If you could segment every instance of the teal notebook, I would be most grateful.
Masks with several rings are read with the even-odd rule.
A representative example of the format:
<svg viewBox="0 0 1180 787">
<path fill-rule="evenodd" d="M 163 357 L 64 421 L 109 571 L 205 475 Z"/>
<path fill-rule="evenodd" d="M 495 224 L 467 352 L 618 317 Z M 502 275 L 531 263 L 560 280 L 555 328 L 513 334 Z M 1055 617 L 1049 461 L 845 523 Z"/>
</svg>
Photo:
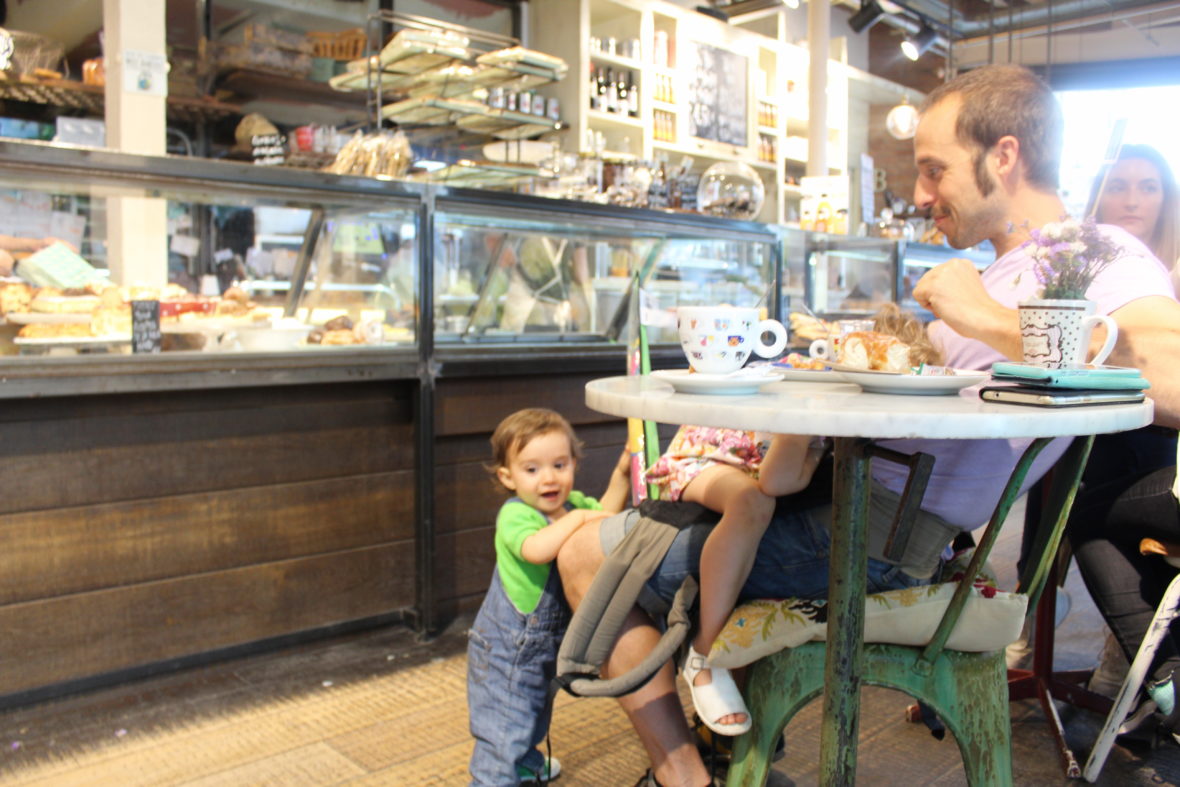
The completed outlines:
<svg viewBox="0 0 1180 787">
<path fill-rule="evenodd" d="M 30 283 L 42 287 L 54 287 L 64 289 L 84 287 L 91 282 L 102 278 L 102 274 L 79 255 L 61 243 L 53 243 L 18 263 L 17 271 L 19 276 Z"/>
</svg>

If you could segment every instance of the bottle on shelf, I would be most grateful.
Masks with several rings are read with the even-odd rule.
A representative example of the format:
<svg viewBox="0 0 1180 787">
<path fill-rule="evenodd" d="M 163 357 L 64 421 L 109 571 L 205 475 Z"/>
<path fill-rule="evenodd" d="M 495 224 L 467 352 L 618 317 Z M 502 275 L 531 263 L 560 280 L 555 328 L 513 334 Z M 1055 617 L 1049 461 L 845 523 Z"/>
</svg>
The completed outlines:
<svg viewBox="0 0 1180 787">
<path fill-rule="evenodd" d="M 605 111 L 615 113 L 618 111 L 618 87 L 614 77 L 613 69 L 609 68 L 606 70 L 605 83 Z"/>
<path fill-rule="evenodd" d="M 628 94 L 628 101 L 627 114 L 632 118 L 638 118 L 640 110 L 639 105 L 639 90 L 638 85 L 634 80 L 634 75 L 632 71 L 627 71 Z"/>
<path fill-rule="evenodd" d="M 597 69 L 591 64 L 589 79 L 589 108 L 594 111 L 601 111 L 601 94 L 599 90 L 600 83 Z"/>
<path fill-rule="evenodd" d="M 814 223 L 814 229 L 818 232 L 830 232 L 833 219 L 832 209 L 828 199 L 828 194 L 822 194 L 816 207 Z"/>
<path fill-rule="evenodd" d="M 622 69 L 616 73 L 617 99 L 617 111 L 619 114 L 626 115 L 630 104 L 629 91 L 629 84 L 624 78 Z"/>
</svg>

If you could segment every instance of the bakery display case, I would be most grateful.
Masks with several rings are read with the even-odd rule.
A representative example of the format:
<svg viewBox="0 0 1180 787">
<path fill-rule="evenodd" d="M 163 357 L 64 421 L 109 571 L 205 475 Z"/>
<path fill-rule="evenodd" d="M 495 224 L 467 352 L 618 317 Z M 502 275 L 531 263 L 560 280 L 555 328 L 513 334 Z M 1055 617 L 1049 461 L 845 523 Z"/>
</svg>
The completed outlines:
<svg viewBox="0 0 1180 787">
<path fill-rule="evenodd" d="M 677 343 L 673 311 L 677 306 L 727 303 L 739 306 L 767 306 L 776 273 L 777 237 L 773 229 L 760 225 L 648 211 L 519 197 L 491 202 L 472 193 L 463 201 L 439 197 L 434 218 L 434 318 L 437 343 L 500 343 L 609 342 L 618 339 L 627 315 L 624 307 L 634 281 L 639 280 L 652 343 Z"/>
<path fill-rule="evenodd" d="M 943 245 L 901 241 L 897 241 L 899 266 L 897 301 L 900 306 L 917 314 L 925 320 L 931 319 L 933 314 L 922 308 L 913 298 L 912 292 L 919 279 L 930 269 L 951 259 L 958 258 L 968 259 L 981 271 L 993 262 L 995 258 L 990 242 L 985 242 L 977 248 L 959 250 Z"/>
<path fill-rule="evenodd" d="M 0 143 L 0 200 L 5 204 L 0 234 L 47 244 L 35 253 L 17 252 L 14 274 L 0 280 L 0 350 L 8 363 L 29 355 L 126 355 L 132 353 L 132 301 L 158 301 L 159 341 L 152 349 L 167 354 L 301 351 L 347 347 L 413 347 L 416 336 L 420 194 L 413 189 L 373 180 L 187 159 L 155 158 L 53 146 Z"/>
<path fill-rule="evenodd" d="M 885 239 L 807 232 L 802 243 L 808 304 L 816 314 L 838 318 L 853 318 L 871 315 L 885 303 L 895 301 L 898 270 L 897 243 Z"/>
</svg>

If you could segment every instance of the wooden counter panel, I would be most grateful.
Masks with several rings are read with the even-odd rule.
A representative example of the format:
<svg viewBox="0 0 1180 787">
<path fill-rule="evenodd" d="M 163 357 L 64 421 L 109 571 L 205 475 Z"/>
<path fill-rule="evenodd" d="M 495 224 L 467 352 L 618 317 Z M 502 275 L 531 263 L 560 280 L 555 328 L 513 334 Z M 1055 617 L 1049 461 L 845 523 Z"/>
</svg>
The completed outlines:
<svg viewBox="0 0 1180 787">
<path fill-rule="evenodd" d="M 277 636 L 396 611 L 412 605 L 414 589 L 414 551 L 408 543 L 367 548 L 51 599 L 0 607 L 0 663 L 20 668 L 0 670 L 0 695 Z"/>
<path fill-rule="evenodd" d="M 561 413 L 575 426 L 619 420 L 591 410 L 584 405 L 584 388 L 586 383 L 603 375 L 576 375 L 564 376 L 551 374 L 525 377 L 440 379 L 436 385 L 437 394 L 435 419 L 436 435 L 441 437 L 462 434 L 485 433 L 489 435 L 503 417 L 522 407 L 548 407 Z"/>
<path fill-rule="evenodd" d="M 0 516 L 0 577 L 0 604 L 50 597 L 317 554 L 400 541 L 412 542 L 414 536 L 413 471 L 399 471 L 347 478 L 271 486 Z"/>
<path fill-rule="evenodd" d="M 409 402 L 366 384 L 328 396 L 316 386 L 311 390 L 270 391 L 270 401 L 257 400 L 257 391 L 247 391 L 243 401 L 215 391 L 199 410 L 187 392 L 168 402 L 169 396 L 98 397 L 57 400 L 54 407 L 22 401 L 6 403 L 5 423 L 0 424 L 0 460 L 4 468 L 4 495 L 0 497 L 0 513 L 85 505 L 413 468 L 414 441 Z M 95 406 L 94 398 L 103 399 L 106 406 Z"/>
</svg>

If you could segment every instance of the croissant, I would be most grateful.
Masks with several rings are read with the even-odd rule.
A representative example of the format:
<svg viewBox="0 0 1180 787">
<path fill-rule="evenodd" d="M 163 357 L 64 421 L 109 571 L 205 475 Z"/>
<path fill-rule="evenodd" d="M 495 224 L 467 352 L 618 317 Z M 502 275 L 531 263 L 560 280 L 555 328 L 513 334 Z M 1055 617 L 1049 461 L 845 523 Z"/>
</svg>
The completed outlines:
<svg viewBox="0 0 1180 787">
<path fill-rule="evenodd" d="M 894 372 L 907 372 L 910 368 L 910 346 L 891 335 L 867 331 L 850 333 L 842 338 L 839 356 L 841 364 L 860 369 Z"/>
</svg>

